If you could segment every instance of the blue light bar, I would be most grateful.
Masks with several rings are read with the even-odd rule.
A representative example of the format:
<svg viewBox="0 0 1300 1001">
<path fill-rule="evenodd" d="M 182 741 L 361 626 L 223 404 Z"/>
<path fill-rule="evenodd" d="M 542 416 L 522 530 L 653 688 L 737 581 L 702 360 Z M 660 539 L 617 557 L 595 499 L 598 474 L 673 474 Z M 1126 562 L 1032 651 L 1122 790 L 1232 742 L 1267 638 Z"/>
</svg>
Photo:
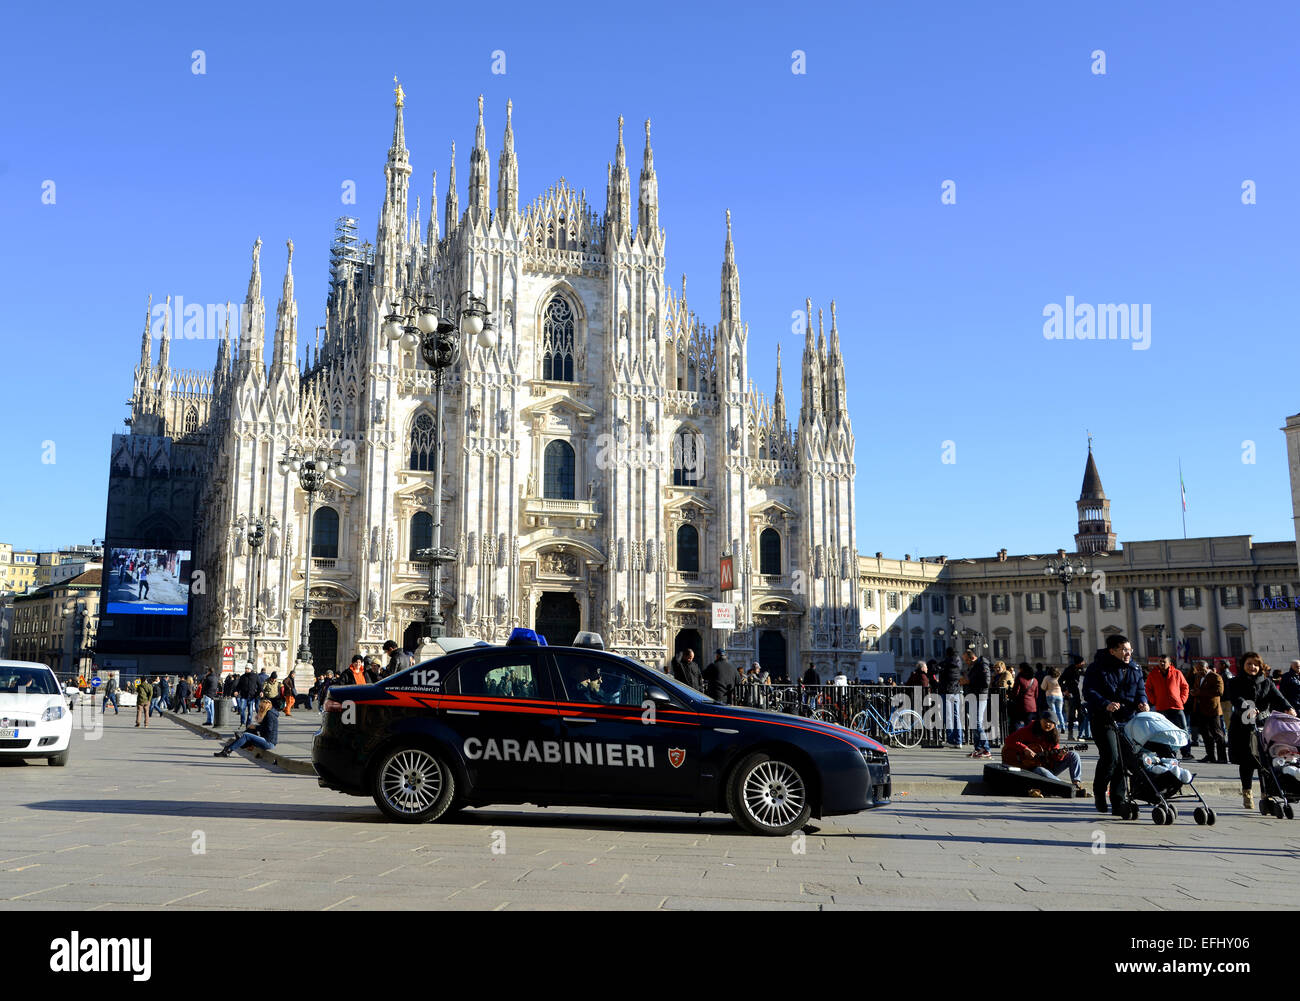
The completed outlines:
<svg viewBox="0 0 1300 1001">
<path fill-rule="evenodd" d="M 506 645 L 524 645 L 547 646 L 547 642 L 544 636 L 529 628 L 523 627 L 516 627 L 511 633 Z"/>
</svg>

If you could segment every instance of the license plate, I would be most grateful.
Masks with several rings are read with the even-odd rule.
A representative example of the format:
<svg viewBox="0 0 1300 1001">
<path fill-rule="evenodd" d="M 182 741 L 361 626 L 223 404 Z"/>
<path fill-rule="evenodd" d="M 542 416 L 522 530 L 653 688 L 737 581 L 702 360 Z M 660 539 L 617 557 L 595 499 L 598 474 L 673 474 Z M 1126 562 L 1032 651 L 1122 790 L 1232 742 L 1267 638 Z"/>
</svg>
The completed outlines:
<svg viewBox="0 0 1300 1001">
<path fill-rule="evenodd" d="M 9 738 L 18 738 L 19 732 L 16 728 L 11 730 L 6 730 L 0 731 L 0 739 Z"/>
</svg>

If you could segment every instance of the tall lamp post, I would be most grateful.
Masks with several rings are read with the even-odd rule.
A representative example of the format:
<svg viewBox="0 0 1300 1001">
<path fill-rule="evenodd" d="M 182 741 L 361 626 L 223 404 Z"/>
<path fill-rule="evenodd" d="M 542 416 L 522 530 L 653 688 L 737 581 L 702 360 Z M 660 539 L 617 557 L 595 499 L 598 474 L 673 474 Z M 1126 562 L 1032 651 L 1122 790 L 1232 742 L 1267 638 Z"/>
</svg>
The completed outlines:
<svg viewBox="0 0 1300 1001">
<path fill-rule="evenodd" d="M 1072 644 L 1072 632 L 1070 616 L 1069 586 L 1074 577 L 1087 575 L 1090 571 L 1083 556 L 1079 555 L 1073 560 L 1067 556 L 1049 560 L 1047 566 L 1047 575 L 1055 577 L 1061 583 L 1066 616 L 1066 657 L 1067 663 L 1073 655 Z"/>
<path fill-rule="evenodd" d="M 440 603 L 443 566 L 455 562 L 458 554 L 454 549 L 442 546 L 442 503 L 445 372 L 459 360 L 460 348 L 458 333 L 476 338 L 479 346 L 486 349 L 493 346 L 493 326 L 484 300 L 467 290 L 457 297 L 450 318 L 441 315 L 433 296 L 421 300 L 406 293 L 385 317 L 384 330 L 391 341 L 398 343 L 403 350 L 418 350 L 434 374 L 435 424 L 433 439 L 434 477 L 431 547 L 418 550 L 416 556 L 429 564 L 430 577 L 426 617 L 430 640 L 442 637 L 445 625 Z"/>
<path fill-rule="evenodd" d="M 307 493 L 308 499 L 305 561 L 305 578 L 303 596 L 300 642 L 296 659 L 301 663 L 311 663 L 312 656 L 308 641 L 308 620 L 310 605 L 310 577 L 312 562 L 312 545 L 313 513 L 315 493 L 322 489 L 328 476 L 342 477 L 347 472 L 337 451 L 320 448 L 305 450 L 293 446 L 278 463 L 281 473 L 288 478 L 291 473 L 296 474 L 302 489 Z"/>
<path fill-rule="evenodd" d="M 252 563 L 251 585 L 249 591 L 248 624 L 249 641 L 248 654 L 248 663 L 256 674 L 257 669 L 256 656 L 256 638 L 258 630 L 258 620 L 260 612 L 258 597 L 259 568 L 258 555 L 265 538 L 265 523 L 260 514 L 250 525 L 247 539 Z"/>
</svg>

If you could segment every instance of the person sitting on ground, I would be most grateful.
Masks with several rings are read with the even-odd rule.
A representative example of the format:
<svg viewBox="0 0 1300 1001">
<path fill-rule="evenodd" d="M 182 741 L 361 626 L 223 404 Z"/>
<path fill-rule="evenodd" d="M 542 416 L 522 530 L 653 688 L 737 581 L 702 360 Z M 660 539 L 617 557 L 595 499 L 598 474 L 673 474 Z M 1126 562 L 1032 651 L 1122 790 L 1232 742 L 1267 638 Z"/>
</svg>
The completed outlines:
<svg viewBox="0 0 1300 1001">
<path fill-rule="evenodd" d="M 241 735 L 226 743 L 220 751 L 213 753 L 217 757 L 230 757 L 233 752 L 250 744 L 265 749 L 273 749 L 278 739 L 278 714 L 269 701 L 264 700 L 262 705 L 266 708 L 257 724 L 247 729 Z"/>
<path fill-rule="evenodd" d="M 1081 783 L 1082 765 L 1078 754 L 1075 750 L 1062 748 L 1059 743 L 1059 729 L 1054 721 L 1044 717 L 1015 730 L 1004 743 L 1001 754 L 1003 764 L 1033 772 L 1047 778 L 1055 778 L 1068 769 L 1076 796 L 1082 797 L 1088 795 Z"/>
</svg>

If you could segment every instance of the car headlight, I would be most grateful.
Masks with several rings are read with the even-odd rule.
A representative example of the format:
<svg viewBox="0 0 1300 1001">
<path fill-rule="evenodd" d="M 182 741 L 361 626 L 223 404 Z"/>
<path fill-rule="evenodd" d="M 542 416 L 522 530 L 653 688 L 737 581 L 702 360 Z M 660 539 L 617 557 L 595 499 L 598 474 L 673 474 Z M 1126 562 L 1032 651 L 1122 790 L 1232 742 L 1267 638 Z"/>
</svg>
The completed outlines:
<svg viewBox="0 0 1300 1001">
<path fill-rule="evenodd" d="M 879 751 L 867 747 L 863 747 L 859 749 L 865 761 L 869 764 L 878 764 L 885 763 L 888 758 L 887 752 Z"/>
<path fill-rule="evenodd" d="M 50 706 L 45 710 L 42 716 L 42 721 L 48 722 L 62 718 L 66 712 L 62 705 Z"/>
</svg>

